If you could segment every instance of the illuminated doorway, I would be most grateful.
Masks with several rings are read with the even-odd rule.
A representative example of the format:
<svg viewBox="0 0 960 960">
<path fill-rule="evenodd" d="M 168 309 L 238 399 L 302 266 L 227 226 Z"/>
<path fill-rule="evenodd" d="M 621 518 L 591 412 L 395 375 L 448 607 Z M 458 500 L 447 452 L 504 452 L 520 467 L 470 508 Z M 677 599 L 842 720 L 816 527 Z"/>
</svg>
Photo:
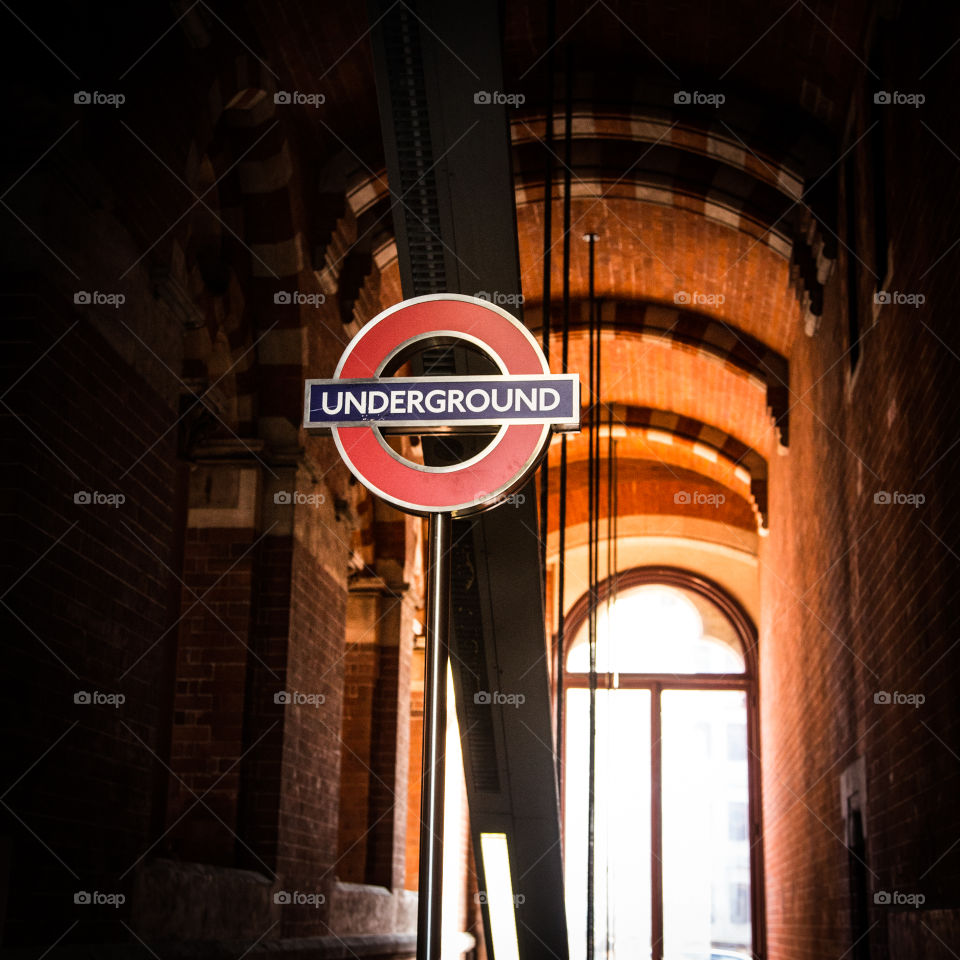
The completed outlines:
<svg viewBox="0 0 960 960">
<path fill-rule="evenodd" d="M 597 621 L 597 644 L 594 879 L 594 958 L 689 960 L 726 960 L 762 956 L 762 868 L 754 627 L 738 605 L 711 582 L 678 570 L 646 568 L 619 575 L 615 597 L 609 583 L 601 586 Z M 585 597 L 571 611 L 565 675 L 564 843 L 568 918 L 572 960 L 585 960 L 589 773 L 589 694 L 588 604 Z"/>
</svg>

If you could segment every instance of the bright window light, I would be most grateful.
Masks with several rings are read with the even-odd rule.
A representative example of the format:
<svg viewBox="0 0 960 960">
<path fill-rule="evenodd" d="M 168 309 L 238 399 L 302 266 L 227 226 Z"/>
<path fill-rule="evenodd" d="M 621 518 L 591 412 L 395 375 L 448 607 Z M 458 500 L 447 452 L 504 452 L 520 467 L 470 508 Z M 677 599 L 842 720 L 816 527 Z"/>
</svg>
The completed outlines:
<svg viewBox="0 0 960 960">
<path fill-rule="evenodd" d="M 495 960 L 519 960 L 519 950 L 515 917 L 515 902 L 511 877 L 506 833 L 481 833 L 480 839 L 493 950 Z"/>
</svg>

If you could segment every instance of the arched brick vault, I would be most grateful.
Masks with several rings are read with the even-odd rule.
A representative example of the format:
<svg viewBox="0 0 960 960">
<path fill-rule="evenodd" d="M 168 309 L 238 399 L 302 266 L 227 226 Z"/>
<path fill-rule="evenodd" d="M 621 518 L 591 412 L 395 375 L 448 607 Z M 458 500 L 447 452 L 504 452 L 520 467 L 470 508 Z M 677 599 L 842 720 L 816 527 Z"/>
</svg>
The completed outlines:
<svg viewBox="0 0 960 960">
<path fill-rule="evenodd" d="M 588 254 L 580 236 L 591 231 L 600 235 L 596 248 L 596 296 L 606 299 L 657 302 L 673 306 L 680 301 L 747 334 L 788 358 L 794 338 L 801 327 L 801 314 L 791 284 L 789 263 L 782 255 L 739 230 L 706 219 L 701 213 L 634 199 L 571 196 L 572 235 L 571 296 L 582 300 L 588 295 Z M 521 270 L 525 297 L 534 303 L 541 298 L 543 269 L 543 205 L 529 202 L 517 207 Z M 552 263 L 552 290 L 562 290 L 561 242 L 562 202 L 554 200 L 553 221 L 556 232 Z"/>
<path fill-rule="evenodd" d="M 828 154 L 806 143 L 786 143 L 771 137 L 771 127 L 763 123 L 770 117 L 758 111 L 738 122 L 726 111 L 722 123 L 714 120 L 709 112 L 685 116 L 679 112 L 653 108 L 641 111 L 638 106 L 648 90 L 646 84 L 638 83 L 628 105 L 590 108 L 580 104 L 572 111 L 571 136 L 575 149 L 585 140 L 602 146 L 619 143 L 658 145 L 713 159 L 794 201 L 802 196 L 804 158 L 815 152 L 822 163 Z M 511 118 L 512 142 L 519 148 L 543 142 L 546 131 L 544 114 L 526 111 Z M 517 149 L 522 182 L 535 181 L 542 183 L 542 163 L 539 170 L 523 163 L 523 152 Z M 553 131 L 555 147 L 565 135 L 565 116 L 554 116 Z M 632 150 L 623 170 L 638 162 L 638 151 Z M 602 165 L 602 151 L 592 157 L 595 166 Z M 726 186 L 731 196 L 735 195 L 734 181 Z M 752 189 L 744 182 L 744 197 Z"/>
<path fill-rule="evenodd" d="M 736 490 L 708 476 L 698 463 L 692 469 L 659 460 L 636 459 L 631 452 L 618 450 L 617 465 L 618 474 L 617 515 L 621 517 L 643 515 L 674 516 L 712 521 L 750 531 L 758 529 L 755 510 L 742 490 Z M 566 519 L 569 528 L 588 521 L 588 464 L 584 457 L 568 464 Z M 601 540 L 606 536 L 606 519 L 609 514 L 606 483 L 608 464 L 605 455 L 600 462 L 600 496 Z M 559 490 L 552 484 L 549 498 L 550 534 L 558 530 Z"/>
<path fill-rule="evenodd" d="M 686 146 L 669 143 L 666 134 L 674 128 L 666 124 L 663 134 L 643 147 L 639 159 L 637 146 L 627 140 L 594 138 L 578 140 L 571 148 L 572 196 L 640 199 L 701 213 L 705 217 L 741 231 L 785 256 L 789 255 L 793 237 L 798 230 L 795 196 L 786 195 L 778 184 L 755 179 L 742 166 L 729 163 L 727 157 L 689 151 Z M 518 196 L 521 202 L 543 202 L 543 144 L 534 138 L 515 147 Z M 787 182 L 793 190 L 797 182 L 792 176 Z M 522 126 L 521 131 L 533 131 L 532 126 Z M 624 170 L 631 170 L 630 177 L 623 179 Z"/>
<path fill-rule="evenodd" d="M 574 239 L 591 229 L 599 233 L 597 289 L 600 296 L 674 304 L 678 298 L 700 299 L 700 309 L 787 357 L 798 326 L 815 327 L 822 310 L 822 291 L 836 255 L 834 204 L 823 199 L 828 157 L 823 134 L 808 122 L 784 123 L 782 110 L 774 111 L 779 122 L 773 123 L 768 109 L 748 104 L 725 110 L 722 124 L 712 112 L 640 107 L 633 100 L 618 107 L 578 105 L 572 122 L 571 190 Z M 538 301 L 542 290 L 543 170 L 547 154 L 542 113 L 517 114 L 512 122 L 522 281 L 527 302 Z M 384 175 L 359 177 L 349 190 L 349 201 L 364 234 L 380 234 L 381 259 L 389 258 L 389 203 Z M 554 291 L 560 291 L 560 246 L 564 164 L 561 158 L 564 122 L 561 116 L 554 123 Z M 585 254 L 573 249 L 572 296 L 584 297 L 587 283 Z"/>
<path fill-rule="evenodd" d="M 738 440 L 767 459 L 776 448 L 775 431 L 768 410 L 764 385 L 731 369 L 722 361 L 659 338 L 647 338 L 633 333 L 604 331 L 602 339 L 602 366 L 601 381 L 603 402 L 668 411 L 714 427 Z M 588 339 L 585 332 L 574 332 L 569 341 L 569 369 L 580 371 L 583 380 L 589 368 Z M 560 365 L 560 338 L 551 337 L 551 366 L 556 370 Z"/>
<path fill-rule="evenodd" d="M 707 219 L 701 211 L 669 207 L 636 198 L 605 198 L 599 190 L 582 197 L 572 190 L 572 253 L 570 288 L 573 299 L 584 300 L 588 292 L 588 259 L 582 235 L 590 231 L 598 232 L 596 296 L 609 300 L 659 303 L 670 307 L 686 303 L 698 311 L 759 342 L 775 353 L 787 358 L 804 316 L 797 299 L 795 272 L 788 258 L 746 233 Z M 518 196 L 517 217 L 524 302 L 535 308 L 541 297 L 543 278 L 543 203 L 525 202 Z M 356 187 L 349 197 L 359 224 L 382 224 L 389 213 L 387 198 L 369 179 Z M 555 197 L 553 208 L 554 234 L 552 288 L 558 298 L 562 287 L 562 200 Z M 376 255 L 382 268 L 396 256 L 393 240 L 384 237 Z M 809 293 L 800 300 L 809 303 Z"/>
<path fill-rule="evenodd" d="M 613 412 L 615 425 L 613 433 L 618 461 L 650 464 L 657 467 L 657 472 L 697 473 L 707 480 L 726 487 L 729 496 L 746 500 L 752 511 L 754 528 L 768 525 L 767 465 L 764 459 L 735 439 L 707 425 L 666 412 L 642 408 L 617 406 Z M 589 456 L 588 435 L 585 431 L 567 438 L 567 464 L 586 460 Z M 555 437 L 549 452 L 550 468 L 559 467 L 561 440 Z M 600 453 L 605 462 L 609 455 L 609 429 L 606 424 L 601 428 Z M 606 462 L 601 467 L 602 484 L 606 482 Z M 556 516 L 552 515 L 549 520 L 551 530 L 556 529 Z M 677 490 L 687 489 L 678 485 Z"/>
<path fill-rule="evenodd" d="M 694 311 L 674 306 L 626 302 L 601 301 L 599 305 L 599 319 L 604 328 L 619 333 L 631 333 L 644 337 L 657 338 L 714 358 L 736 371 L 754 378 L 765 385 L 768 406 L 779 432 L 781 442 L 787 446 L 789 414 L 788 394 L 789 374 L 787 360 L 757 340 L 729 325 Z M 589 325 L 589 301 L 580 301 L 571 305 L 570 330 L 582 333 Z M 542 330 L 543 318 L 542 304 L 524 308 L 524 322 L 534 331 Z M 561 329 L 563 317 L 562 305 L 554 303 L 551 312 L 551 330 Z"/>
</svg>

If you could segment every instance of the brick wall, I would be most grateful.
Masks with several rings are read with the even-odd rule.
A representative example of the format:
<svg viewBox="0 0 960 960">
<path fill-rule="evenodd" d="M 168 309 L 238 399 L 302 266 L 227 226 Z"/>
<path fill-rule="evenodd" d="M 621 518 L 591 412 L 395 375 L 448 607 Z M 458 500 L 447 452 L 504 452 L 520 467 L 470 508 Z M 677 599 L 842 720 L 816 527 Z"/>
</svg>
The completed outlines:
<svg viewBox="0 0 960 960">
<path fill-rule="evenodd" d="M 290 601 L 290 631 L 286 679 L 288 689 L 324 698 L 320 705 L 287 706 L 284 712 L 277 868 L 287 888 L 328 895 L 334 878 L 337 843 L 337 820 L 339 801 L 341 691 L 343 682 L 343 631 L 346 595 L 343 586 L 332 581 L 299 541 L 294 545 L 293 574 Z M 324 910 L 294 906 L 285 909 L 283 934 L 289 936 L 323 933 Z"/>
<path fill-rule="evenodd" d="M 856 220 L 843 225 L 843 237 L 860 259 L 862 351 L 854 378 L 850 374 L 846 253 L 829 283 L 825 315 L 816 338 L 798 337 L 791 360 L 793 406 L 790 454 L 771 461 L 771 532 L 762 555 L 763 621 L 761 627 L 763 775 L 770 958 L 855 955 L 840 776 L 860 756 L 865 761 L 866 878 L 870 958 L 909 956 L 949 957 L 949 916 L 959 910 L 960 852 L 957 847 L 960 719 L 956 695 L 960 663 L 956 641 L 958 583 L 956 486 L 958 418 L 954 402 L 957 367 L 955 308 L 960 291 L 953 233 L 943 225 L 957 220 L 958 198 L 940 187 L 956 178 L 956 156 L 936 138 L 953 139 L 951 77 L 956 78 L 956 59 L 948 59 L 922 83 L 918 79 L 942 51 L 927 35 L 923 15 L 906 8 L 897 33 L 889 76 L 865 84 L 852 139 L 862 135 L 874 88 L 926 92 L 925 106 L 881 112 L 887 155 L 886 201 L 892 247 L 892 275 L 880 281 L 884 289 L 925 295 L 924 306 L 882 306 L 874 323 L 875 211 L 865 186 L 875 174 L 866 142 L 854 152 L 853 181 L 861 188 Z M 876 892 L 924 896 L 921 908 L 873 903 Z M 923 505 L 874 502 L 880 491 L 925 496 Z M 877 702 L 883 692 L 922 695 L 922 706 Z"/>
<path fill-rule="evenodd" d="M 378 651 L 375 643 L 350 644 L 344 659 L 344 693 L 341 760 L 339 846 L 337 874 L 340 879 L 353 882 L 363 882 L 366 875 L 367 849 L 367 833 L 370 823 L 370 749 L 373 702 L 378 663 Z"/>
<path fill-rule="evenodd" d="M 180 641 L 177 655 L 171 757 L 170 795 L 167 813 L 169 845 L 180 859 L 228 865 L 234 865 L 235 833 L 239 826 L 237 806 L 243 751 L 243 719 L 251 612 L 254 529 L 191 529 L 186 538 L 183 573 L 182 618 L 179 625 Z"/>
<path fill-rule="evenodd" d="M 5 455 L 4 562 L 5 667 L 4 718 L 9 772 L 2 831 L 8 839 L 13 873 L 8 910 L 7 942 L 15 943 L 52 922 L 85 917 L 72 902 L 76 891 L 128 892 L 131 868 L 159 835 L 168 741 L 172 650 L 179 602 L 177 527 L 185 521 L 175 456 L 176 433 L 165 433 L 174 417 L 168 401 L 124 362 L 88 320 L 73 314 L 58 294 L 24 277 L 7 286 L 8 339 L 3 351 L 7 385 L 3 421 Z M 80 936 L 91 941 L 101 937 L 111 919 L 102 911 L 84 923 Z M 120 506 L 98 503 L 93 494 L 124 496 Z M 120 705 L 101 702 L 104 696 L 123 696 Z M 91 493 L 91 503 L 76 502 L 80 493 Z"/>
</svg>

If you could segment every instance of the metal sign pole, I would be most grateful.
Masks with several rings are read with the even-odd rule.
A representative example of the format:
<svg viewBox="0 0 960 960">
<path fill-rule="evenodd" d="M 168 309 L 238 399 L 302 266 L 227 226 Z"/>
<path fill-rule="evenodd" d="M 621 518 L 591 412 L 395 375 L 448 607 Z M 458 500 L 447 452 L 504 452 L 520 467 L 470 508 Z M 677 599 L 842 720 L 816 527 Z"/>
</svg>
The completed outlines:
<svg viewBox="0 0 960 960">
<path fill-rule="evenodd" d="M 447 670 L 449 643 L 449 631 L 451 518 L 448 513 L 431 513 L 429 519 L 429 545 L 422 765 L 421 821 L 419 860 L 419 884 L 417 960 L 440 960 L 442 935 L 443 852 L 446 725 L 447 701 Z"/>
</svg>

